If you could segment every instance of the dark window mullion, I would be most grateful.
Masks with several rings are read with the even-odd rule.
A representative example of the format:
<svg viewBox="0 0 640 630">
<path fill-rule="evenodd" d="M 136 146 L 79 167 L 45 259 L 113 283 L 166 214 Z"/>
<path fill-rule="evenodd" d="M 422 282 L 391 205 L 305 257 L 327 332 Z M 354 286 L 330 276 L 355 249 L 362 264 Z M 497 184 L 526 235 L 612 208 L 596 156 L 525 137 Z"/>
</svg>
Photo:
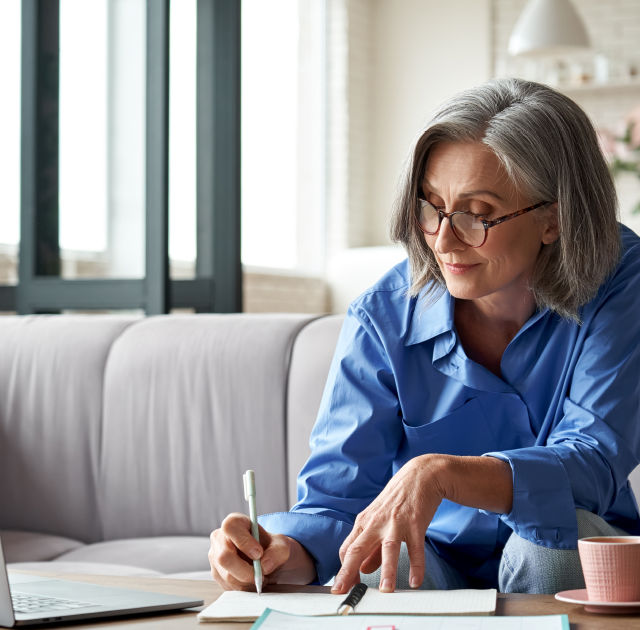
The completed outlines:
<svg viewBox="0 0 640 630">
<path fill-rule="evenodd" d="M 33 312 L 30 295 L 32 288 L 31 284 L 36 275 L 56 276 L 60 273 L 58 192 L 59 74 L 59 0 L 22 0 L 22 79 L 21 98 L 22 102 L 21 143 L 21 223 L 19 265 L 19 280 L 17 292 L 17 311 L 22 314 Z"/>
<path fill-rule="evenodd" d="M 169 0 L 147 0 L 147 34 L 146 155 L 146 246 L 146 311 L 148 315 L 167 313 L 169 308 L 168 204 L 168 170 L 169 49 Z"/>
<path fill-rule="evenodd" d="M 237 0 L 198 0 L 197 13 L 197 253 L 196 273 L 198 278 L 210 280 L 213 302 L 211 310 L 218 312 L 242 312 L 242 283 L 240 241 L 240 103 L 241 3 Z"/>
</svg>

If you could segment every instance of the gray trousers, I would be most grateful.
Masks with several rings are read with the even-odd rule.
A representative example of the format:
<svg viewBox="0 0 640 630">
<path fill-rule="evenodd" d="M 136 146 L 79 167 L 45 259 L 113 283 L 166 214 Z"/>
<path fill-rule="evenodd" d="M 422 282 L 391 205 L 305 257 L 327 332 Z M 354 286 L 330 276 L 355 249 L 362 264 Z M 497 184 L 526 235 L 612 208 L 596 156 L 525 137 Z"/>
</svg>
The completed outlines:
<svg viewBox="0 0 640 630">
<path fill-rule="evenodd" d="M 504 549 L 499 569 L 499 591 L 505 593 L 553 594 L 561 591 L 586 588 L 579 558 L 578 550 L 559 550 L 538 546 L 514 534 L 510 536 Z M 421 590 L 445 590 L 469 588 L 466 578 L 454 567 L 436 553 L 430 545 L 425 543 L 425 575 Z M 627 535 L 623 530 L 612 526 L 595 514 L 578 509 L 576 512 L 579 537 Z M 399 560 L 396 589 L 409 589 L 409 559 L 406 546 L 403 542 Z M 362 581 L 370 586 L 378 587 L 380 580 L 380 569 L 372 574 L 361 574 Z"/>
</svg>

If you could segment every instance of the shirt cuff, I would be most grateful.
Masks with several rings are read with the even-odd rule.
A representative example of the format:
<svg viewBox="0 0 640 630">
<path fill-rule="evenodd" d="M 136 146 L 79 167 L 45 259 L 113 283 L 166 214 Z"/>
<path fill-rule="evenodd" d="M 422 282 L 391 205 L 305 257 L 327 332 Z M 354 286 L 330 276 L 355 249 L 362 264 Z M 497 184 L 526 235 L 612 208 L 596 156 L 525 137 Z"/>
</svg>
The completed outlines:
<svg viewBox="0 0 640 630">
<path fill-rule="evenodd" d="M 307 550 L 314 560 L 320 584 L 326 584 L 336 575 L 341 566 L 339 555 L 339 550 L 342 543 L 352 530 L 352 524 L 325 516 L 297 511 L 274 513 L 260 516 L 258 520 L 262 527 L 269 532 L 278 533 L 288 536 L 296 540 Z"/>
<path fill-rule="evenodd" d="M 484 454 L 509 463 L 513 473 L 513 503 L 511 513 L 498 515 L 518 536 L 540 546 L 556 549 L 577 549 L 578 531 L 574 500 L 568 475 L 562 463 L 552 450 L 541 446 L 536 446 L 514 450 Z M 494 513 L 481 510 L 488 515 Z"/>
</svg>

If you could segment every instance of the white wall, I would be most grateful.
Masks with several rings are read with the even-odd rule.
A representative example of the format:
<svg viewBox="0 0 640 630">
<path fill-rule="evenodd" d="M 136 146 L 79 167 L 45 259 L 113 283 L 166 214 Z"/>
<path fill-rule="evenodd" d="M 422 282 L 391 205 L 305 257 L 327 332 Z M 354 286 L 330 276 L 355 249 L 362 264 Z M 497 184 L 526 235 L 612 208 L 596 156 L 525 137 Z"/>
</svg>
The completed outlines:
<svg viewBox="0 0 640 630">
<path fill-rule="evenodd" d="M 370 90 L 372 107 L 370 175 L 372 212 L 375 226 L 371 245 L 388 244 L 387 222 L 400 168 L 409 146 L 429 112 L 448 96 L 488 80 L 491 75 L 491 0 L 374 0 L 372 77 Z"/>
</svg>

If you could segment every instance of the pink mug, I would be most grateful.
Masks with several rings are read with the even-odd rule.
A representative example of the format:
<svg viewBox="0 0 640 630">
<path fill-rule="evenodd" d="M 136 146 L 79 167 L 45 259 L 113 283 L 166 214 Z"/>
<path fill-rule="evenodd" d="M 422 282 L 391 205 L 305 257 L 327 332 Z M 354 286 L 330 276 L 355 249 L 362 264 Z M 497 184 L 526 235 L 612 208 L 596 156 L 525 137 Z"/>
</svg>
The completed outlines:
<svg viewBox="0 0 640 630">
<path fill-rule="evenodd" d="M 640 602 L 640 536 L 614 536 L 610 537 L 594 537 L 578 540 L 578 547 L 589 600 L 595 602 Z"/>
</svg>

